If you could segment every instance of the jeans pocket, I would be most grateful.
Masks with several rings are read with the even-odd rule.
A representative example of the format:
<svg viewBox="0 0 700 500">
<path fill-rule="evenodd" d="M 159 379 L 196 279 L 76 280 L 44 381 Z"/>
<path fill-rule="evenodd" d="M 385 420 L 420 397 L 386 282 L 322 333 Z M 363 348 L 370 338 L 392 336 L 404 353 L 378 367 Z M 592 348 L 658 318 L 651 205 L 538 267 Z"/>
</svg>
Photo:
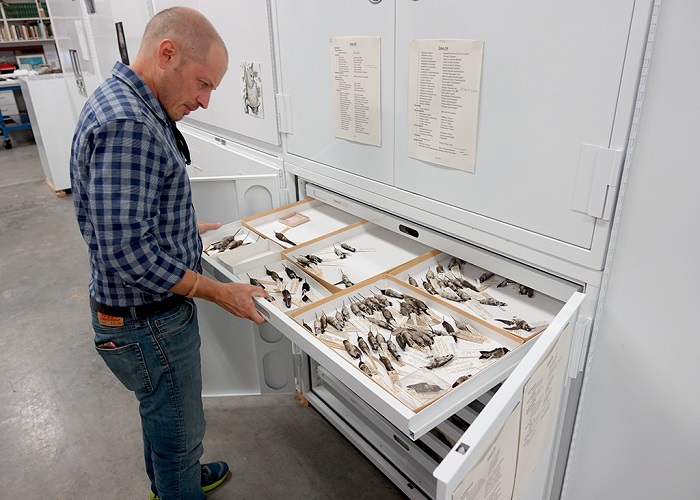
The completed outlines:
<svg viewBox="0 0 700 500">
<path fill-rule="evenodd" d="M 121 347 L 109 349 L 97 347 L 95 348 L 106 364 L 123 385 L 129 390 L 135 392 L 152 392 L 153 388 L 140 345 L 137 343 L 133 343 Z"/>
<path fill-rule="evenodd" d="M 154 325 L 159 338 L 166 338 L 174 336 L 186 329 L 192 324 L 195 316 L 195 307 L 194 303 L 188 300 L 178 307 L 154 321 Z"/>
</svg>

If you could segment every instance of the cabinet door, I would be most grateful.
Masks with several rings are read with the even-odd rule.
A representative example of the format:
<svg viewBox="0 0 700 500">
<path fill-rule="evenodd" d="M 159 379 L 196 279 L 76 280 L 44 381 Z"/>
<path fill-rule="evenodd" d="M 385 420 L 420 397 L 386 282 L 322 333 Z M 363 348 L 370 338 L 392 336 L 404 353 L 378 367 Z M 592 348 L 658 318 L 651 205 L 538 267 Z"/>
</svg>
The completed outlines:
<svg viewBox="0 0 700 500">
<path fill-rule="evenodd" d="M 193 203 L 200 221 L 227 223 L 281 206 L 282 196 L 279 177 L 282 164 L 278 158 L 233 143 L 229 143 L 204 132 L 183 125 L 182 132 L 188 143 L 191 154 L 192 162 L 188 167 L 192 190 Z"/>
<path fill-rule="evenodd" d="M 536 499 L 547 498 L 553 461 L 553 451 L 558 438 L 563 404 L 566 398 L 571 339 L 584 294 L 576 293 L 511 374 L 477 418 L 435 470 L 434 475 L 437 480 L 437 499 L 468 498 L 501 498 Z"/>
<path fill-rule="evenodd" d="M 276 4 L 283 95 L 288 96 L 287 122 L 290 128 L 287 138 L 287 151 L 298 158 L 289 157 L 286 161 L 318 170 L 320 164 L 352 173 L 387 184 L 393 183 L 394 73 L 394 2 L 345 1 L 332 3 L 321 0 L 278 0 Z M 380 37 L 381 97 L 381 147 L 335 138 L 330 41 L 332 37 Z M 317 164 L 308 163 L 304 160 L 311 160 Z"/>
<path fill-rule="evenodd" d="M 192 197 L 199 221 L 210 222 L 229 223 L 257 213 L 281 206 L 278 175 L 263 175 L 215 177 L 190 177 Z"/>
<path fill-rule="evenodd" d="M 643 37 L 631 37 L 638 31 L 646 31 L 650 2 L 627 0 L 612 3 L 601 0 L 586 2 L 523 2 L 512 0 L 489 2 L 464 2 L 458 0 L 398 1 L 396 5 L 396 92 L 396 187 L 465 211 L 465 217 L 484 218 L 586 249 L 591 248 L 597 219 L 572 207 L 583 144 L 604 150 L 625 151 L 644 42 Z M 471 39 L 484 41 L 478 114 L 475 173 L 471 173 L 414 159 L 408 156 L 409 136 L 413 130 L 408 115 L 410 42 L 415 39 Z"/>
<path fill-rule="evenodd" d="M 274 393 L 290 393 L 294 391 L 294 377 L 291 342 L 268 324 L 256 325 L 249 320 L 236 317 L 211 302 L 197 299 L 201 342 L 203 396 L 223 396 L 269 394 Z M 234 277 L 214 259 L 204 256 L 203 265 L 205 275 L 223 283 L 235 281 Z"/>
<path fill-rule="evenodd" d="M 201 345 L 203 396 L 227 396 L 261 394 L 261 386 L 259 374 L 258 358 L 256 354 L 256 339 L 258 332 L 256 325 L 250 321 L 235 317 L 215 304 L 201 299 L 196 299 L 198 314 Z M 204 276 L 212 277 L 210 266 L 205 266 Z M 221 277 L 217 275 L 216 280 L 221 281 Z"/>
</svg>

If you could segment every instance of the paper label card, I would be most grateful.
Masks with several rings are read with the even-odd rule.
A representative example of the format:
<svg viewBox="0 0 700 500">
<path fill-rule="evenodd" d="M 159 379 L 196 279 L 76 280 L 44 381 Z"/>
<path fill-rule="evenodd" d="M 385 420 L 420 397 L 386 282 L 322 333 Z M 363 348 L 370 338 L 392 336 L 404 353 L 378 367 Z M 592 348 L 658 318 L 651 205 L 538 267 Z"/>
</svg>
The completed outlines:
<svg viewBox="0 0 700 500">
<path fill-rule="evenodd" d="M 330 41 L 332 91 L 335 137 L 365 144 L 381 147 L 381 120 L 380 37 L 333 37 Z"/>
<path fill-rule="evenodd" d="M 527 488 L 538 466 L 546 459 L 545 454 L 551 448 L 555 432 L 556 415 L 558 411 L 566 373 L 572 324 L 569 324 L 566 328 L 548 356 L 544 360 L 527 382 L 523 390 L 523 405 L 515 491 L 515 498 L 519 497 Z"/>
<path fill-rule="evenodd" d="M 484 41 L 476 40 L 412 40 L 410 44 L 408 122 L 408 153 L 410 157 L 443 166 L 474 173 L 475 167 L 478 112 Z"/>
<path fill-rule="evenodd" d="M 469 471 L 452 495 L 453 500 L 511 500 L 512 496 L 515 475 L 517 450 L 521 412 L 521 407 L 519 402 L 507 420 L 493 443 L 479 463 Z"/>
</svg>

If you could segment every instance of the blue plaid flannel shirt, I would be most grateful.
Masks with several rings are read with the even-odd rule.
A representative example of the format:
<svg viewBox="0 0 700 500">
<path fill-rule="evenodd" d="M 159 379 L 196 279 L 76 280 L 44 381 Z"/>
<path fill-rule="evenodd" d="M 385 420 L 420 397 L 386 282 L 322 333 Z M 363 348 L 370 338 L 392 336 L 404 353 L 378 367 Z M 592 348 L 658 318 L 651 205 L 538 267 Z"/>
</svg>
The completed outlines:
<svg viewBox="0 0 700 500">
<path fill-rule="evenodd" d="M 181 280 L 188 268 L 201 272 L 202 243 L 197 230 L 196 217 L 191 198 L 190 186 L 183 157 L 178 150 L 167 113 L 140 77 L 124 64 L 117 62 L 110 77 L 90 97 L 82 110 L 72 143 L 71 160 L 71 186 L 76 215 L 81 232 L 88 246 L 91 269 L 90 294 L 100 303 L 110 306 L 134 306 L 160 301 L 171 295 L 168 290 Z"/>
</svg>

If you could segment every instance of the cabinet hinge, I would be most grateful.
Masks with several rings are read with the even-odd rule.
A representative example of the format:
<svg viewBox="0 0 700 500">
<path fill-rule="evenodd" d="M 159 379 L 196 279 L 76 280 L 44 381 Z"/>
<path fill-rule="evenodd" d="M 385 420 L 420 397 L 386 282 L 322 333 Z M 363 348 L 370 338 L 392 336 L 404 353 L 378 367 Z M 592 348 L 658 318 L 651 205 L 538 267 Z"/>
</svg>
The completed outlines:
<svg viewBox="0 0 700 500">
<path fill-rule="evenodd" d="M 585 362 L 592 321 L 591 317 L 579 317 L 575 325 L 571 341 L 569 365 L 568 366 L 568 379 L 575 379 L 583 370 Z"/>
<path fill-rule="evenodd" d="M 623 157 L 622 150 L 614 150 L 582 143 L 572 204 L 573 210 L 587 214 L 593 217 L 605 220 L 610 220 L 614 209 L 619 182 L 623 164 Z"/>
<path fill-rule="evenodd" d="M 276 98 L 278 121 L 280 133 L 293 134 L 291 115 L 291 96 L 277 93 Z"/>
</svg>

